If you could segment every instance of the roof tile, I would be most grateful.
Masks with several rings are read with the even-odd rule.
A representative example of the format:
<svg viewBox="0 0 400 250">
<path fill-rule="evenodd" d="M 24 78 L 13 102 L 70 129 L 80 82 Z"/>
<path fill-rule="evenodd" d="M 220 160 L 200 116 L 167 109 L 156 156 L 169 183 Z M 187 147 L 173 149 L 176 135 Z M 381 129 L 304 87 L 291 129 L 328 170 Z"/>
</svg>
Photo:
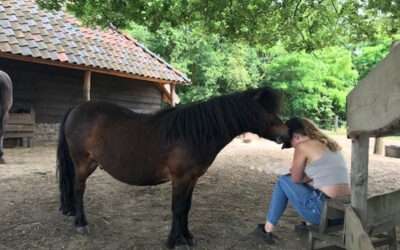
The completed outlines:
<svg viewBox="0 0 400 250">
<path fill-rule="evenodd" d="M 14 54 L 20 54 L 22 53 L 21 48 L 20 46 L 16 44 L 12 44 L 11 46 L 10 44 L 11 50 L 11 52 Z"/>
<path fill-rule="evenodd" d="M 48 12 L 39 9 L 33 0 L 16 1 L 12 0 L 0 0 L 0 51 L 10 53 L 36 57 L 40 58 L 113 70 L 146 77 L 184 83 L 191 81 L 162 59 L 132 38 L 116 30 L 91 29 L 79 26 L 80 22 L 72 16 L 61 11 L 55 12 Z"/>
<path fill-rule="evenodd" d="M 41 55 L 40 57 L 44 58 L 45 59 L 51 59 L 50 54 L 47 50 L 41 49 L 39 50 L 41 51 L 39 51 Z"/>
<path fill-rule="evenodd" d="M 0 51 L 3 52 L 11 52 L 11 48 L 9 44 L 5 42 L 0 42 Z"/>
</svg>

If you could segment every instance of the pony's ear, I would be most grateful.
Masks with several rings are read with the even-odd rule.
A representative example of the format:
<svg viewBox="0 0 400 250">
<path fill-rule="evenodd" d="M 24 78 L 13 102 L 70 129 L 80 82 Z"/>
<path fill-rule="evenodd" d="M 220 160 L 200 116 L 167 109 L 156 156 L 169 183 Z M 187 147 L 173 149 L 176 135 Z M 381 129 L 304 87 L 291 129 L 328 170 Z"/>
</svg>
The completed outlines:
<svg viewBox="0 0 400 250">
<path fill-rule="evenodd" d="M 266 94 L 267 90 L 268 89 L 263 88 L 261 89 L 260 89 L 257 91 L 256 92 L 252 97 L 254 101 L 259 102 L 263 97 Z"/>
<path fill-rule="evenodd" d="M 266 87 L 258 89 L 252 94 L 252 99 L 260 104 L 266 110 L 270 112 L 274 112 L 275 113 L 279 111 L 281 103 L 281 99 L 282 97 L 280 92 L 276 90 Z"/>
</svg>

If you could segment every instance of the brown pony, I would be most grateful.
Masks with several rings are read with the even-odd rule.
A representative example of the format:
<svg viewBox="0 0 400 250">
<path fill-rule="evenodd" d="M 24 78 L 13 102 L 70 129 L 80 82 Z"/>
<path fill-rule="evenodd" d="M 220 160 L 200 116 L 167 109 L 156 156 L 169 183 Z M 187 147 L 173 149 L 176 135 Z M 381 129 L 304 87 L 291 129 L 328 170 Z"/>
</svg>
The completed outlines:
<svg viewBox="0 0 400 250">
<path fill-rule="evenodd" d="M 12 82 L 9 76 L 4 72 L 0 70 L 0 164 L 5 162 L 4 161 L 2 157 L 3 155 L 3 140 L 5 125 L 6 120 L 7 120 L 9 115 L 9 111 L 12 105 L 13 101 L 13 87 Z"/>
<path fill-rule="evenodd" d="M 234 137 L 245 132 L 255 133 L 264 138 L 282 143 L 288 136 L 287 127 L 276 115 L 280 105 L 280 95 L 274 90 L 267 88 L 260 88 L 217 97 L 204 102 L 195 103 L 188 106 L 166 109 L 153 114 L 140 114 L 112 103 L 101 101 L 91 101 L 81 104 L 67 112 L 61 124 L 57 154 L 57 164 L 61 197 L 61 210 L 63 214 L 75 216 L 75 224 L 80 233 L 88 233 L 83 204 L 83 198 L 86 180 L 98 167 L 104 170 L 118 180 L 133 185 L 155 185 L 172 180 L 172 210 L 173 216 L 171 229 L 167 243 L 168 247 L 180 246 L 186 248 L 193 243 L 193 237 L 188 228 L 188 215 L 191 205 L 192 192 L 199 177 L 205 173 L 218 154 Z"/>
</svg>

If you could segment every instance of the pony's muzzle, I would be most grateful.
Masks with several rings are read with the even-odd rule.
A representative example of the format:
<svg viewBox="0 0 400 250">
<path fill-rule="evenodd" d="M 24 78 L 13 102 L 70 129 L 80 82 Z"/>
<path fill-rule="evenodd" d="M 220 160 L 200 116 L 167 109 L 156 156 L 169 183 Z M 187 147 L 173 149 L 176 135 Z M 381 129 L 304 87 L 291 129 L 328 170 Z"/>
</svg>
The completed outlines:
<svg viewBox="0 0 400 250">
<path fill-rule="evenodd" d="M 276 139 L 276 143 L 278 144 L 282 144 L 283 143 L 287 140 L 285 136 L 278 136 Z"/>
<path fill-rule="evenodd" d="M 282 147 L 283 148 L 288 148 L 292 147 L 290 145 L 290 137 L 287 135 L 283 135 L 285 136 L 278 136 L 276 139 L 276 143 L 279 144 L 283 144 Z"/>
</svg>

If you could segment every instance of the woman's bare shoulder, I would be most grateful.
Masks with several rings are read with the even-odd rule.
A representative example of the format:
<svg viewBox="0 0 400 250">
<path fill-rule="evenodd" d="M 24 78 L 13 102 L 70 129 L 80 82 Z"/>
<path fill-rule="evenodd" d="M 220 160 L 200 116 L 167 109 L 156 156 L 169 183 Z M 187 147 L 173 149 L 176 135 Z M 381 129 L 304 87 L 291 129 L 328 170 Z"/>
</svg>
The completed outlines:
<svg viewBox="0 0 400 250">
<path fill-rule="evenodd" d="M 309 141 L 305 141 L 298 144 L 297 147 L 298 149 L 306 154 L 310 152 L 323 151 L 327 150 L 326 149 L 326 145 L 316 140 L 307 140 Z"/>
</svg>

